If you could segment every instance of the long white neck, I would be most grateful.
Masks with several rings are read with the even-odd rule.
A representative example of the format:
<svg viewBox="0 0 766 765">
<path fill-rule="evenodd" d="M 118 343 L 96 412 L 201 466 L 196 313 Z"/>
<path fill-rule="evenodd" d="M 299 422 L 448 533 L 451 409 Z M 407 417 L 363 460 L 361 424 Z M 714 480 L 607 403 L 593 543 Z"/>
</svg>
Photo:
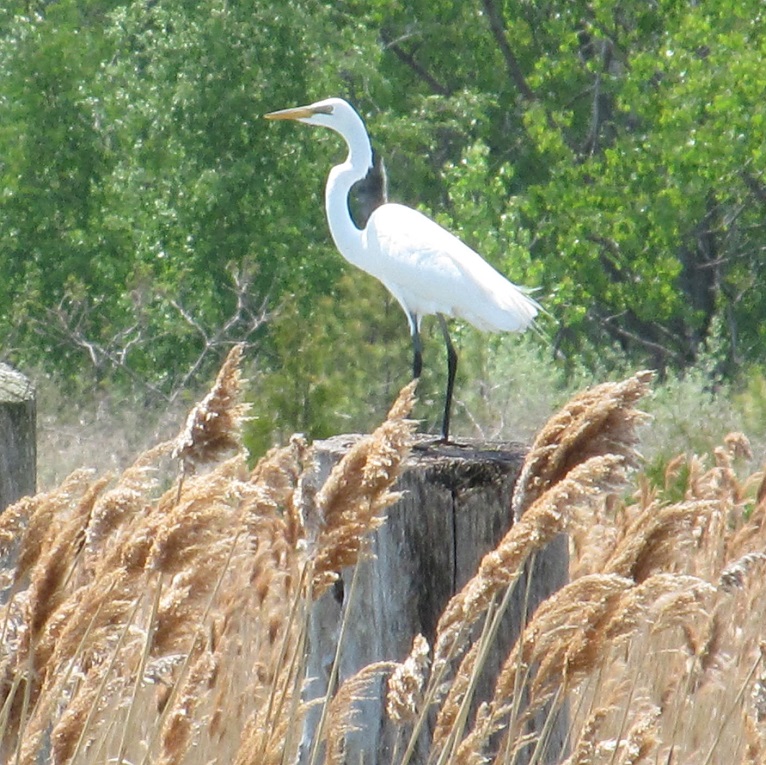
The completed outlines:
<svg viewBox="0 0 766 765">
<path fill-rule="evenodd" d="M 351 217 L 348 206 L 348 196 L 353 185 L 366 176 L 373 163 L 372 149 L 363 123 L 360 117 L 353 112 L 353 118 L 345 123 L 343 132 L 338 131 L 347 143 L 349 153 L 344 163 L 333 167 L 329 174 L 325 191 L 325 206 L 330 230 L 337 248 L 349 262 L 365 270 L 368 257 L 364 246 L 362 233 L 355 225 Z"/>
</svg>

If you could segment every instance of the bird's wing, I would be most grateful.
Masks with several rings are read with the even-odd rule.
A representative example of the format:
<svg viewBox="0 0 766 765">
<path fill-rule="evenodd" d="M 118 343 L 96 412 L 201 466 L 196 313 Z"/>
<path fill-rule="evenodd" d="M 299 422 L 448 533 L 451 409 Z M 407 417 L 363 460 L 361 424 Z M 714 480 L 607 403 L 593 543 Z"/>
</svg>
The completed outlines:
<svg viewBox="0 0 766 765">
<path fill-rule="evenodd" d="M 369 221 L 365 233 L 371 259 L 370 272 L 384 283 L 408 312 L 421 316 L 436 313 L 463 318 L 483 330 L 521 330 L 532 321 L 538 310 L 536 302 L 527 296 L 523 290 L 510 282 L 469 247 L 445 229 L 417 211 L 399 204 L 386 204 L 376 209 Z"/>
</svg>

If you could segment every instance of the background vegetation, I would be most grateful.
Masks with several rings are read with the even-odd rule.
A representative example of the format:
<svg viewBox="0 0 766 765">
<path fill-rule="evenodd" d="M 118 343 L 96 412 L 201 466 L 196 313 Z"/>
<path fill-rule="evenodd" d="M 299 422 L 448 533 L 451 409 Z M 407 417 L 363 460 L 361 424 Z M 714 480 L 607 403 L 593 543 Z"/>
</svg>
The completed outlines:
<svg viewBox="0 0 766 765">
<path fill-rule="evenodd" d="M 696 365 L 707 388 L 743 384 L 762 402 L 763 377 L 755 370 L 765 348 L 766 143 L 763 5 L 757 0 L 715 0 L 703 4 L 625 0 L 526 3 L 521 0 L 316 2 L 291 0 L 277 4 L 223 0 L 132 2 L 113 0 L 8 1 L 0 14 L 0 356 L 71 391 L 138 392 L 140 405 L 166 406 L 207 381 L 231 342 L 248 341 L 254 418 L 248 438 L 255 451 L 297 428 L 319 437 L 338 430 L 367 428 L 381 416 L 409 370 L 406 328 L 399 309 L 376 282 L 348 268 L 331 246 L 320 200 L 326 171 L 342 152 L 335 136 L 262 121 L 266 111 L 338 94 L 358 106 L 388 167 L 392 198 L 421 208 L 448 226 L 516 281 L 538 288 L 547 312 L 542 339 L 521 353 L 521 363 L 546 362 L 544 378 L 559 382 L 629 366 L 652 366 L 673 377 Z M 517 346 L 458 329 L 471 391 L 460 389 L 462 425 L 493 429 L 505 416 L 487 406 L 493 371 L 507 370 Z M 440 376 L 425 379 L 420 396 L 439 395 L 443 362 L 435 338 L 426 365 Z M 415 415 L 427 419 L 440 408 L 421 406 Z"/>
</svg>

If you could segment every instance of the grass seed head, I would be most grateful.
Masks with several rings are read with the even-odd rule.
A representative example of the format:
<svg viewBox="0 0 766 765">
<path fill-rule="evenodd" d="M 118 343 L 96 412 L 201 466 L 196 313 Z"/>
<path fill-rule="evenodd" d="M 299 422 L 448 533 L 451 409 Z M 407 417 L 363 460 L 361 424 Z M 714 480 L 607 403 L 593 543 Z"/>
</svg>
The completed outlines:
<svg viewBox="0 0 766 765">
<path fill-rule="evenodd" d="M 214 462 L 226 453 L 240 449 L 240 425 L 248 407 L 240 401 L 242 384 L 240 367 L 245 345 L 240 344 L 233 347 L 226 359 L 210 392 L 190 412 L 184 429 L 177 438 L 171 455 L 180 461 L 184 474 L 192 473 L 198 465 Z"/>
<path fill-rule="evenodd" d="M 486 610 L 495 594 L 502 588 L 513 584 L 521 574 L 525 561 L 534 553 L 542 549 L 558 534 L 565 531 L 576 510 L 591 503 L 603 501 L 604 494 L 618 489 L 625 480 L 624 459 L 621 455 L 599 455 L 577 465 L 563 478 L 538 497 L 525 513 L 513 525 L 494 550 L 486 554 L 481 562 L 477 574 L 449 601 L 438 622 L 435 655 L 435 662 L 445 661 L 468 636 L 468 630 Z"/>
<path fill-rule="evenodd" d="M 359 730 L 356 724 L 356 705 L 360 702 L 370 699 L 373 685 L 382 675 L 396 668 L 397 663 L 381 661 L 369 664 L 343 682 L 329 705 L 326 728 L 323 737 L 326 743 L 326 753 L 324 761 L 327 765 L 343 765 L 345 761 L 345 740 L 348 734 Z"/>
<path fill-rule="evenodd" d="M 527 508 L 549 488 L 564 477 L 577 465 L 593 457 L 607 455 L 621 455 L 628 466 L 638 461 L 636 427 L 646 416 L 634 408 L 634 404 L 649 391 L 654 374 L 645 370 L 619 383 L 604 383 L 577 395 L 549 420 L 535 440 L 525 461 L 514 491 L 513 504 L 514 518 L 519 518 Z"/>
<path fill-rule="evenodd" d="M 332 583 L 341 569 L 356 562 L 366 536 L 383 522 L 382 512 L 400 497 L 390 490 L 399 475 L 403 463 L 410 451 L 415 423 L 407 418 L 414 401 L 414 382 L 403 388 L 389 414 L 389 418 L 370 435 L 357 442 L 332 470 L 326 482 L 314 497 L 315 512 L 319 515 L 319 534 L 313 545 L 312 558 L 315 597 L 319 597 Z"/>
<path fill-rule="evenodd" d="M 422 693 L 430 659 L 430 649 L 427 640 L 419 633 L 414 639 L 410 654 L 403 663 L 397 664 L 389 679 L 386 705 L 388 717 L 398 725 L 413 722 L 417 716 L 422 699 Z"/>
</svg>

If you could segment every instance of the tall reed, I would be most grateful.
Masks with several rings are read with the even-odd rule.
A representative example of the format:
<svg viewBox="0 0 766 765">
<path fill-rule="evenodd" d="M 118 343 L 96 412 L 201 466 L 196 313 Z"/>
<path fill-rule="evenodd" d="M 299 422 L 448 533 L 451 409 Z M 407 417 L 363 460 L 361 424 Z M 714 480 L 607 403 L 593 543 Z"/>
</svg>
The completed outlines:
<svg viewBox="0 0 766 765">
<path fill-rule="evenodd" d="M 398 494 L 394 487 L 412 445 L 414 385 L 405 387 L 382 426 L 351 448 L 321 487 L 313 485 L 313 447 L 298 435 L 249 469 L 241 445 L 241 349 L 234 348 L 210 392 L 193 410 L 177 438 L 148 450 L 120 475 L 97 476 L 80 469 L 52 491 L 22 500 L 0 516 L 3 600 L 0 609 L 0 761 L 11 763 L 238 763 L 345 762 L 344 737 L 359 726 L 354 704 L 369 693 L 386 693 L 385 713 L 402 732 L 390 763 L 412 763 L 418 741 L 428 738 L 427 763 L 542 763 L 555 716 L 568 715 L 567 743 L 556 759 L 569 763 L 762 763 L 766 730 L 766 671 L 762 627 L 766 618 L 766 484 L 761 473 L 746 474 L 751 457 L 746 437 L 732 433 L 712 455 L 681 455 L 669 463 L 663 482 L 653 483 L 639 471 L 639 400 L 650 391 L 651 373 L 585 390 L 561 409 L 540 432 L 523 466 L 513 500 L 514 525 L 443 611 L 433 645 L 413 634 L 411 655 L 365 667 L 322 699 L 321 725 L 307 738 L 306 665 L 308 612 L 345 567 L 353 566 Z M 570 538 L 571 582 L 538 607 L 503 663 L 490 698 L 474 705 L 475 680 L 495 636 L 498 616 L 526 562 L 561 533 Z"/>
</svg>

